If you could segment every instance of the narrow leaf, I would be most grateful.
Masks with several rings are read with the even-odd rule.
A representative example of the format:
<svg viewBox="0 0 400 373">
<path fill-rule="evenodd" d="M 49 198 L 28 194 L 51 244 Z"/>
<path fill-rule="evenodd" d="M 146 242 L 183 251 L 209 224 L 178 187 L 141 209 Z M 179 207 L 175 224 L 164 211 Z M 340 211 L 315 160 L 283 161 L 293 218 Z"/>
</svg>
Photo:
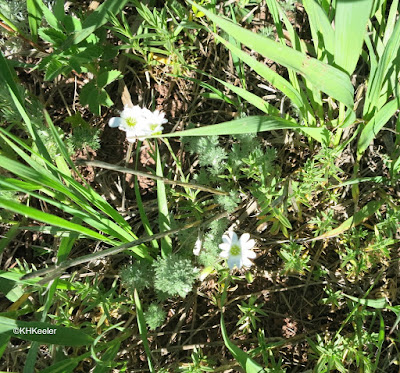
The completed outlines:
<svg viewBox="0 0 400 373">
<path fill-rule="evenodd" d="M 25 340 L 41 342 L 41 344 L 52 344 L 70 346 L 79 346 L 91 344 L 93 342 L 93 338 L 83 332 L 83 331 L 76 329 L 59 326 L 43 322 L 28 322 L 16 320 L 0 316 L 0 334 L 6 333 L 5 334 Z M 37 330 L 45 331 L 47 334 L 39 334 Z"/>
<path fill-rule="evenodd" d="M 335 14 L 335 47 L 334 56 L 336 65 L 340 66 L 344 70 L 350 75 L 354 72 L 355 68 L 360 56 L 364 39 L 367 29 L 367 22 L 369 18 L 372 6 L 373 0 L 359 0 L 355 1 L 343 0 L 337 0 Z"/>
<path fill-rule="evenodd" d="M 226 32 L 251 49 L 272 60 L 296 72 L 301 74 L 317 89 L 327 94 L 343 103 L 349 107 L 353 107 L 353 102 L 354 90 L 349 77 L 346 73 L 284 45 L 275 42 L 258 34 L 252 32 L 230 22 L 225 19 L 214 14 L 203 7 L 195 5 L 202 11 L 214 22 Z M 192 4 L 197 4 L 192 1 L 187 0 Z"/>
<path fill-rule="evenodd" d="M 284 129 L 300 130 L 322 143 L 329 141 L 329 132 L 327 129 L 320 127 L 310 127 L 302 126 L 282 118 L 270 116 L 252 116 L 248 117 L 213 125 L 181 131 L 174 132 L 174 133 L 152 136 L 153 138 L 160 137 L 197 136 L 226 135 L 252 133 Z"/>
</svg>

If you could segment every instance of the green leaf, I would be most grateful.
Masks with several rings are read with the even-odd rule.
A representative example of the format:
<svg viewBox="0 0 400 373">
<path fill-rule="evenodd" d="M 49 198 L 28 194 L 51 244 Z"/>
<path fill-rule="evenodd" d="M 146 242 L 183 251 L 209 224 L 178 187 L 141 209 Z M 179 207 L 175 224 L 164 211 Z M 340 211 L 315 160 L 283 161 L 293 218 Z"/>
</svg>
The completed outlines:
<svg viewBox="0 0 400 373">
<path fill-rule="evenodd" d="M 72 46 L 77 44 L 89 37 L 92 33 L 102 26 L 107 22 L 109 17 L 109 13 L 115 15 L 121 12 L 128 0 L 106 0 L 92 13 L 85 19 L 82 25 L 82 29 L 69 37 L 64 43 L 61 48 L 65 50 Z"/>
<path fill-rule="evenodd" d="M 369 18 L 372 6 L 373 0 L 359 0 L 355 1 L 343 0 L 337 0 L 335 12 L 335 46 L 334 57 L 336 65 L 339 66 L 350 75 L 354 72 L 355 68 L 360 56 L 365 35 L 367 31 L 367 22 Z"/>
<path fill-rule="evenodd" d="M 59 326 L 43 322 L 28 322 L 16 320 L 0 316 L 0 334 L 5 334 L 25 340 L 34 341 L 49 345 L 51 344 L 69 346 L 77 346 L 88 345 L 93 342 L 93 338 L 87 334 L 80 330 L 76 329 Z M 48 332 L 51 328 L 51 334 L 35 334 L 34 331 L 39 329 Z M 27 333 L 25 328 L 32 328 Z"/>
<path fill-rule="evenodd" d="M 72 373 L 76 371 L 74 370 L 79 363 L 80 361 L 84 359 L 85 358 L 81 356 L 78 358 L 69 358 L 65 360 L 60 361 L 52 365 L 45 369 L 40 371 L 40 373 Z M 87 354 L 87 357 L 90 357 L 90 354 Z"/>
<path fill-rule="evenodd" d="M 264 64 L 258 61 L 245 52 L 235 46 L 217 35 L 214 36 L 227 47 L 231 52 L 237 56 L 244 62 L 249 66 L 256 72 L 287 96 L 292 102 L 295 105 L 299 108 L 302 108 L 304 105 L 302 98 L 298 91 L 284 78 Z"/>
<path fill-rule="evenodd" d="M 303 4 L 308 16 L 315 50 L 318 54 L 319 59 L 326 61 L 332 62 L 334 54 L 335 42 L 335 33 L 327 16 L 325 12 L 319 3 L 314 0 L 303 0 Z"/>
<path fill-rule="evenodd" d="M 320 127 L 312 127 L 302 126 L 282 118 L 271 116 L 251 116 L 248 117 L 213 125 L 166 134 L 152 136 L 153 138 L 162 137 L 200 136 L 223 135 L 241 134 L 252 133 L 284 129 L 290 129 L 302 131 L 313 138 L 322 143 L 329 141 L 329 132 L 327 129 Z"/>
<path fill-rule="evenodd" d="M 94 231 L 82 226 L 78 224 L 72 223 L 62 218 L 53 215 L 22 204 L 17 202 L 11 201 L 5 198 L 0 197 L 0 206 L 21 215 L 26 216 L 32 219 L 66 229 L 70 231 L 81 233 L 86 236 L 92 238 L 105 242 L 113 242 L 109 238 L 102 235 Z"/>
<path fill-rule="evenodd" d="M 35 5 L 39 8 L 41 13 L 43 14 L 48 24 L 54 29 L 58 30 L 62 32 L 62 28 L 61 28 L 59 23 L 53 12 L 44 4 L 42 0 L 33 0 L 35 1 Z"/>
<path fill-rule="evenodd" d="M 37 43 L 38 35 L 38 29 L 40 25 L 42 18 L 42 14 L 39 6 L 37 2 L 37 0 L 27 0 L 26 3 L 28 15 L 28 19 L 32 40 Z"/>
<path fill-rule="evenodd" d="M 259 373 L 264 371 L 263 367 L 250 358 L 248 354 L 243 351 L 230 341 L 225 325 L 223 315 L 221 312 L 221 332 L 223 337 L 224 343 L 235 359 L 241 366 L 245 371 L 247 373 Z"/>
<path fill-rule="evenodd" d="M 51 28 L 40 28 L 38 31 L 40 37 L 44 40 L 57 46 L 61 44 L 66 39 L 66 35 L 62 32 L 58 30 Z"/>
<path fill-rule="evenodd" d="M 272 60 L 294 71 L 303 75 L 312 86 L 338 100 L 349 107 L 353 107 L 353 103 L 354 90 L 349 77 L 346 73 L 284 45 L 275 42 L 269 39 L 245 29 L 212 13 L 199 5 L 195 5 L 214 22 L 226 32 L 251 49 Z M 192 1 L 187 0 L 192 4 L 197 4 Z"/>
<path fill-rule="evenodd" d="M 349 229 L 356 226 L 361 223 L 368 218 L 373 214 L 383 205 L 383 201 L 371 201 L 357 212 L 351 217 L 345 221 L 338 227 L 315 238 L 312 240 L 317 240 L 331 238 L 343 233 Z"/>
<path fill-rule="evenodd" d="M 147 328 L 139 296 L 137 291 L 135 287 L 134 294 L 134 299 L 136 307 L 138 328 L 143 344 L 144 350 L 145 350 L 149 368 L 150 372 L 154 372 L 154 370 L 151 358 L 151 351 L 148 343 L 147 336 Z"/>
<path fill-rule="evenodd" d="M 357 149 L 358 158 L 359 160 L 367 148 L 371 143 L 378 133 L 383 127 L 393 116 L 400 107 L 400 97 L 398 97 L 393 100 L 389 102 L 380 109 L 371 119 L 367 124 L 362 131 L 358 142 Z"/>
<path fill-rule="evenodd" d="M 95 368 L 92 373 L 109 373 L 111 370 L 112 364 L 116 364 L 114 362 L 119 351 L 120 346 L 120 342 L 119 341 L 115 341 L 110 345 L 104 353 L 101 358 L 101 361 L 97 363 Z"/>
<path fill-rule="evenodd" d="M 164 232 L 171 229 L 171 223 L 169 217 L 168 205 L 168 201 L 164 182 L 157 180 L 157 198 L 159 214 L 159 228 L 160 232 Z M 161 239 L 161 252 L 163 257 L 167 257 L 172 251 L 172 242 L 171 237 L 167 236 Z M 156 175 L 158 176 L 163 177 L 162 166 L 161 159 L 158 147 L 156 144 L 156 153 L 157 157 L 156 162 Z"/>
<path fill-rule="evenodd" d="M 388 304 L 386 300 L 386 298 L 372 299 L 367 299 L 359 298 L 342 293 L 342 295 L 362 305 L 368 306 L 377 309 L 381 309 L 385 308 Z"/>
<path fill-rule="evenodd" d="M 385 48 L 382 56 L 379 60 L 375 74 L 371 75 L 369 79 L 367 92 L 363 115 L 365 119 L 370 119 L 376 109 L 381 109 L 378 105 L 382 88 L 387 78 L 388 71 L 394 67 L 394 60 L 397 58 L 400 47 L 400 19 L 398 19 L 395 26 L 392 34 Z"/>
<path fill-rule="evenodd" d="M 109 71 L 104 71 L 99 74 L 97 78 L 97 84 L 99 88 L 102 88 L 108 85 L 117 79 L 118 79 L 123 76 L 122 75 L 120 71 L 116 70 L 113 70 Z"/>
<path fill-rule="evenodd" d="M 68 70 L 68 67 L 63 63 L 58 60 L 58 56 L 54 55 L 53 55 L 50 61 L 46 67 L 46 71 L 44 79 L 47 81 L 53 80 L 54 78 Z"/>
</svg>

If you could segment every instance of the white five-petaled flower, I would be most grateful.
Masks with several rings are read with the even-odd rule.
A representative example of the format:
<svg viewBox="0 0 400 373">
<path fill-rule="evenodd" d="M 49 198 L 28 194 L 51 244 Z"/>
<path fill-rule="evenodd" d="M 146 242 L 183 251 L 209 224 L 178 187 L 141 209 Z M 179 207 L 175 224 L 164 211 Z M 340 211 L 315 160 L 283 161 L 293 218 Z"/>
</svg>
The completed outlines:
<svg viewBox="0 0 400 373">
<path fill-rule="evenodd" d="M 227 262 L 230 269 L 233 269 L 235 265 L 239 270 L 242 266 L 249 267 L 253 264 L 250 260 L 255 258 L 256 254 L 252 250 L 255 245 L 255 241 L 251 239 L 249 233 L 244 233 L 239 240 L 236 233 L 232 231 L 228 231 L 227 233 L 222 236 L 223 243 L 218 246 L 223 251 L 220 253 L 220 257 L 227 259 Z"/>
<path fill-rule="evenodd" d="M 142 140 L 149 136 L 161 133 L 163 129 L 162 125 L 168 122 L 164 117 L 165 114 L 160 112 L 157 110 L 152 112 L 146 108 L 142 108 L 138 106 L 131 107 L 125 104 L 124 110 L 121 112 L 120 117 L 114 117 L 110 119 L 109 126 L 113 128 L 118 128 L 126 132 L 127 138 L 129 142 L 135 142 L 137 138 Z"/>
</svg>

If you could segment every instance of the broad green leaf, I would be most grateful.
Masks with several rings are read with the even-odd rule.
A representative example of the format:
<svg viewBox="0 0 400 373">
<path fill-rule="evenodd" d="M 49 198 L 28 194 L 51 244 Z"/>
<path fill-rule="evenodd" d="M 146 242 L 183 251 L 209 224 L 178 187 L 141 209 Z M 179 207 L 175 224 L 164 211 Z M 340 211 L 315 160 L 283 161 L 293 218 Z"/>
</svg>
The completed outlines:
<svg viewBox="0 0 400 373">
<path fill-rule="evenodd" d="M 303 75 L 312 86 L 338 100 L 350 108 L 354 106 L 353 100 L 354 90 L 349 77 L 346 73 L 284 45 L 275 42 L 267 38 L 238 26 L 227 20 L 212 13 L 203 7 L 196 5 L 214 22 L 226 32 L 251 49 L 272 60 L 294 71 Z M 192 4 L 197 4 L 192 1 L 187 0 Z"/>
<path fill-rule="evenodd" d="M 88 345 L 93 342 L 93 338 L 87 334 L 80 330 L 76 329 L 59 326 L 43 322 L 29 322 L 16 320 L 0 316 L 0 334 L 4 333 L 24 340 L 35 341 L 48 345 L 52 344 L 70 346 L 77 346 Z M 50 328 L 54 334 L 35 334 L 34 331 L 39 329 L 48 331 Z M 23 333 L 27 328 L 30 328 L 31 333 Z"/>
<path fill-rule="evenodd" d="M 109 71 L 104 71 L 99 74 L 97 78 L 97 84 L 99 88 L 102 88 L 108 85 L 117 79 L 118 79 L 122 76 L 120 71 L 116 70 L 111 70 Z"/>
<path fill-rule="evenodd" d="M 245 371 L 247 373 L 256 373 L 263 372 L 263 367 L 250 358 L 250 356 L 230 341 L 225 325 L 223 315 L 221 312 L 221 332 L 223 337 L 224 343 L 235 359 L 241 366 Z"/>
<path fill-rule="evenodd" d="M 332 62 L 334 54 L 335 44 L 335 34 L 330 22 L 325 12 L 321 6 L 317 1 L 313 0 L 303 0 L 303 4 L 308 16 L 312 35 L 316 53 L 318 54 L 318 58 L 324 61 Z"/>
<path fill-rule="evenodd" d="M 92 13 L 83 21 L 82 25 L 82 29 L 69 37 L 64 43 L 61 48 L 64 50 L 67 49 L 73 45 L 79 44 L 80 42 L 84 40 L 88 37 L 95 31 L 102 26 L 108 21 L 109 16 L 108 14 L 110 13 L 114 15 L 120 13 L 128 0 L 106 0 Z"/>
<path fill-rule="evenodd" d="M 367 22 L 369 18 L 372 6 L 373 0 L 359 0 L 355 1 L 343 0 L 337 0 L 335 12 L 335 47 L 334 56 L 335 64 L 343 69 L 350 75 L 354 72 L 355 68 L 360 56 L 364 39 L 367 29 Z"/>
<path fill-rule="evenodd" d="M 68 68 L 65 64 L 58 60 L 58 56 L 56 55 L 52 55 L 51 58 L 50 62 L 48 63 L 46 67 L 46 71 L 44 79 L 46 81 L 50 81 L 52 80 L 62 73 L 68 70 Z"/>
<path fill-rule="evenodd" d="M 152 136 L 153 138 L 162 137 L 199 136 L 224 135 L 242 134 L 284 129 L 300 130 L 322 143 L 329 142 L 329 132 L 327 129 L 320 127 L 310 127 L 302 126 L 282 118 L 270 116 L 252 116 L 248 117 L 213 125 L 166 134 Z"/>
<path fill-rule="evenodd" d="M 39 36 L 44 40 L 57 46 L 61 44 L 66 38 L 65 34 L 62 32 L 53 28 L 40 28 L 38 31 Z"/>
</svg>

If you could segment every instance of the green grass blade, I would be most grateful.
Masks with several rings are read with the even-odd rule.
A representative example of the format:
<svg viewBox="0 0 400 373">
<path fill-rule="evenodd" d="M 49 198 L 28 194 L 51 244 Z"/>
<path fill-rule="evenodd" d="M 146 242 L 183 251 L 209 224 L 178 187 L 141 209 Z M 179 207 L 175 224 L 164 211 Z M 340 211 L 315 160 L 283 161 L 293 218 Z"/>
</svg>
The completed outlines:
<svg viewBox="0 0 400 373">
<path fill-rule="evenodd" d="M 241 97 L 252 105 L 256 107 L 260 110 L 267 114 L 272 115 L 279 116 L 279 110 L 260 97 L 252 93 L 247 90 L 240 87 L 235 86 L 227 82 L 225 82 L 217 78 L 215 79 Z"/>
<path fill-rule="evenodd" d="M 111 227 L 128 241 L 136 237 L 133 233 L 130 226 L 116 210 L 106 201 L 93 190 L 89 185 L 83 186 L 76 181 L 71 177 L 62 173 L 57 167 L 43 158 L 42 159 L 53 173 L 51 173 L 41 165 L 26 154 L 8 139 L 4 136 L 3 138 L 12 149 L 32 167 L 27 167 L 15 161 L 9 159 L 0 155 L 0 160 L 2 160 L 3 167 L 7 169 L 14 174 L 34 182 L 38 182 L 44 186 L 52 188 L 60 192 L 73 201 L 79 206 L 87 211 L 95 219 L 105 221 L 103 216 L 102 216 L 88 204 L 88 200 L 107 215 L 114 219 L 118 224 L 108 221 L 105 225 Z M 41 159 L 39 154 L 35 153 L 21 140 L 9 134 L 6 135 L 11 138 L 20 145 Z M 63 178 L 68 188 L 56 177 L 53 174 Z M 0 131 L 4 132 L 0 127 Z"/>
<path fill-rule="evenodd" d="M 252 116 L 248 117 L 213 125 L 181 131 L 174 132 L 174 133 L 152 136 L 153 138 L 162 137 L 198 136 L 224 135 L 241 134 L 254 133 L 274 130 L 289 129 L 301 131 L 312 137 L 319 142 L 324 143 L 329 142 L 329 132 L 327 129 L 320 127 L 311 127 L 303 126 L 281 118 L 269 116 Z"/>
<path fill-rule="evenodd" d="M 360 56 L 364 39 L 367 29 L 367 22 L 369 18 L 372 6 L 373 0 L 359 0 L 355 1 L 341 0 L 337 0 L 335 16 L 335 49 L 334 54 L 335 64 L 340 67 L 350 75 L 354 72 L 355 68 Z"/>
<path fill-rule="evenodd" d="M 168 201 L 164 182 L 157 180 L 157 199 L 159 214 L 159 229 L 161 233 L 170 230 L 171 228 L 170 218 L 168 208 Z M 166 236 L 161 239 L 161 253 L 163 257 L 168 256 L 172 251 L 172 241 L 170 237 Z M 160 155 L 157 143 L 156 144 L 156 175 L 163 178 L 162 164 Z"/>
<path fill-rule="evenodd" d="M 385 298 L 373 299 L 371 299 L 359 298 L 342 293 L 342 295 L 362 305 L 370 307 L 377 309 L 381 309 L 385 308 L 388 303 Z"/>
<path fill-rule="evenodd" d="M 94 231 L 80 225 L 72 223 L 60 217 L 49 214 L 28 206 L 0 197 L 0 206 L 15 213 L 19 214 L 44 223 L 52 225 L 72 231 L 80 233 L 88 237 L 104 242 L 108 242 L 112 243 L 112 240 Z"/>
<path fill-rule="evenodd" d="M 264 64 L 258 61 L 245 52 L 239 49 L 235 46 L 224 39 L 215 34 L 216 39 L 225 45 L 228 49 L 256 72 L 269 82 L 276 88 L 286 95 L 292 102 L 296 106 L 300 109 L 303 109 L 305 105 L 299 92 L 284 78 L 272 70 Z"/>
<path fill-rule="evenodd" d="M 36 144 L 38 148 L 46 159 L 50 160 L 50 157 L 42 141 L 38 135 L 36 129 L 33 125 L 25 108 L 23 99 L 16 83 L 17 77 L 14 70 L 10 68 L 8 62 L 4 57 L 2 52 L 0 50 L 0 83 L 5 84 L 9 92 L 18 111 L 26 125 L 31 136 L 33 140 Z"/>
<path fill-rule="evenodd" d="M 238 26 L 227 20 L 214 14 L 190 0 L 187 1 L 199 8 L 203 12 L 214 22 L 226 32 L 251 49 L 272 60 L 298 73 L 302 74 L 305 78 L 312 86 L 338 100 L 349 107 L 353 107 L 353 102 L 354 90 L 349 77 L 347 74 L 335 68 L 295 50 Z"/>
<path fill-rule="evenodd" d="M 310 25 L 314 46 L 318 59 L 327 62 L 332 63 L 334 54 L 335 44 L 335 34 L 328 17 L 322 7 L 314 0 L 303 0 L 303 4 L 309 18 Z"/>
<path fill-rule="evenodd" d="M 391 5 L 390 7 L 389 14 L 386 20 L 386 24 L 385 31 L 383 39 L 383 45 L 386 46 L 390 38 L 393 33 L 397 15 L 397 11 L 399 4 L 399 0 L 393 0 Z"/>
<path fill-rule="evenodd" d="M 150 372 L 154 372 L 154 370 L 151 358 L 151 351 L 148 343 L 147 336 L 147 328 L 139 296 L 137 291 L 135 288 L 134 293 L 134 299 L 136 307 L 136 312 L 137 320 L 139 331 L 143 344 L 144 349 L 146 354 Z"/>
<path fill-rule="evenodd" d="M 364 118 L 369 119 L 373 116 L 374 111 L 381 109 L 378 105 L 379 99 L 381 95 L 382 88 L 385 82 L 389 69 L 393 69 L 393 64 L 398 54 L 400 47 L 400 19 L 398 19 L 395 26 L 392 34 L 385 48 L 382 56 L 379 60 L 377 69 L 374 75 L 370 77 L 369 84 L 364 107 L 364 112 L 363 114 Z"/>
<path fill-rule="evenodd" d="M 357 152 L 358 158 L 359 160 L 369 145 L 377 135 L 378 133 L 383 127 L 392 117 L 400 107 L 400 97 L 398 97 L 393 100 L 389 102 L 379 110 L 367 124 L 362 131 L 359 139 L 357 147 Z"/>
<path fill-rule="evenodd" d="M 351 217 L 345 221 L 338 227 L 313 239 L 316 240 L 325 239 L 337 236 L 343 233 L 351 228 L 356 226 L 361 223 L 368 218 L 378 210 L 382 205 L 384 201 L 372 201 L 368 203 Z"/>
<path fill-rule="evenodd" d="M 235 359 L 241 366 L 244 369 L 246 373 L 258 373 L 263 371 L 263 367 L 250 358 L 250 356 L 230 341 L 225 325 L 223 315 L 221 312 L 221 331 L 225 345 L 231 353 Z"/>
<path fill-rule="evenodd" d="M 36 341 L 48 345 L 52 344 L 68 346 L 77 346 L 88 345 L 93 342 L 93 338 L 87 334 L 80 330 L 71 328 L 64 327 L 42 322 L 30 322 L 15 320 L 1 316 L 0 317 L 0 333 L 3 334 L 12 335 L 21 339 L 31 341 Z M 55 329 L 55 334 L 42 334 L 28 333 L 24 334 L 20 333 L 13 333 L 13 329 L 18 329 L 21 328 Z"/>
<path fill-rule="evenodd" d="M 27 8 L 28 16 L 28 20 L 30 29 L 30 33 L 33 41 L 37 43 L 38 35 L 38 29 L 40 26 L 42 16 L 39 5 L 38 6 L 37 0 L 27 0 L 26 4 Z"/>
<path fill-rule="evenodd" d="M 137 204 L 141 221 L 143 225 L 145 231 L 148 236 L 152 236 L 153 234 L 149 220 L 146 214 L 139 188 L 138 178 L 137 175 L 134 175 L 134 190 Z M 137 169 L 139 158 L 140 160 L 140 150 L 142 142 L 138 139 L 138 145 L 136 151 L 136 157 L 135 168 Z M 159 250 L 159 246 L 157 240 L 152 240 L 151 244 L 153 248 L 158 254 Z"/>
</svg>

